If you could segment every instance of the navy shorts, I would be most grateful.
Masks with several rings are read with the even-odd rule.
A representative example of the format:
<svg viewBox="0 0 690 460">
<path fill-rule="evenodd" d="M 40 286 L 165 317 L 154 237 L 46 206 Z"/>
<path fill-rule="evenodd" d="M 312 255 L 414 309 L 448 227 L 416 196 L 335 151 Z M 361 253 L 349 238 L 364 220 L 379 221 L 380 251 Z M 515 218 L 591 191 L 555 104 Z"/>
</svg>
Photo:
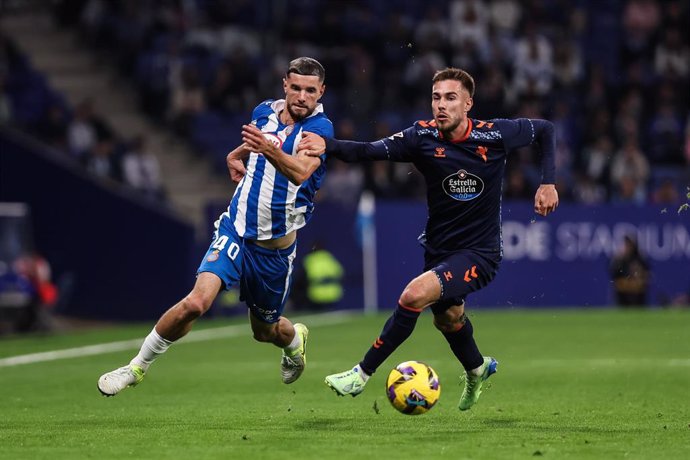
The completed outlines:
<svg viewBox="0 0 690 460">
<path fill-rule="evenodd" d="M 461 250 L 433 260 L 427 260 L 424 271 L 433 271 L 438 278 L 441 285 L 441 294 L 440 299 L 430 307 L 435 314 L 442 313 L 452 306 L 464 303 L 466 296 L 485 287 L 495 278 L 499 265 L 499 259 L 490 257 L 471 250 Z"/>
<path fill-rule="evenodd" d="M 241 300 L 245 301 L 252 314 L 257 318 L 267 323 L 277 322 L 282 314 L 291 286 L 294 259 L 296 254 L 296 242 L 284 249 L 267 249 L 239 236 L 227 216 L 222 216 L 219 220 L 218 227 L 214 234 L 214 238 L 196 273 L 209 272 L 216 274 L 222 281 L 226 290 L 239 284 Z"/>
</svg>

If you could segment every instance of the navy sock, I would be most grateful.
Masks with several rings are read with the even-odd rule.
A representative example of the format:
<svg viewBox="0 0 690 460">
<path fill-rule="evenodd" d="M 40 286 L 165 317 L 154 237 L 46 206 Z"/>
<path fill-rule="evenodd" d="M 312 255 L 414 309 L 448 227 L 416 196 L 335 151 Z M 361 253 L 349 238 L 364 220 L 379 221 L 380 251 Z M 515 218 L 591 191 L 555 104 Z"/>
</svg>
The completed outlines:
<svg viewBox="0 0 690 460">
<path fill-rule="evenodd" d="M 386 322 L 380 335 L 365 355 L 363 360 L 359 363 L 362 370 L 369 375 L 372 375 L 381 364 L 392 354 L 394 350 L 408 338 L 414 329 L 421 310 L 411 309 L 398 305 L 398 307 L 390 318 Z"/>
<path fill-rule="evenodd" d="M 469 319 L 463 314 L 461 321 L 462 326 L 459 330 L 449 333 L 444 332 L 443 334 L 449 344 L 451 349 L 466 371 L 475 369 L 483 364 L 483 358 L 479 350 L 473 337 L 473 326 Z"/>
</svg>

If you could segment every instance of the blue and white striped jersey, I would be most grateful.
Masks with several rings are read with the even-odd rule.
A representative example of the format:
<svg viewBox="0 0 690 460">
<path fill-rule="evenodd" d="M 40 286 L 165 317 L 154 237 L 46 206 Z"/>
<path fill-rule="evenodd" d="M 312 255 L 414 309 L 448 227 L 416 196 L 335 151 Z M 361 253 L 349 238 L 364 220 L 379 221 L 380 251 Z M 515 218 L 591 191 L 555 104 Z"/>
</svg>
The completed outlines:
<svg viewBox="0 0 690 460">
<path fill-rule="evenodd" d="M 228 209 L 229 216 L 239 236 L 249 239 L 264 240 L 278 238 L 304 226 L 310 218 L 314 207 L 313 200 L 325 176 L 326 170 L 325 161 L 326 155 L 321 155 L 321 164 L 307 181 L 298 186 L 292 183 L 282 174 L 262 155 L 252 152 L 247 160 L 245 177 L 238 184 Z M 311 115 L 303 120 L 292 125 L 283 125 L 279 119 L 279 114 L 284 108 L 285 100 L 266 100 L 255 108 L 252 115 L 252 123 L 262 130 L 267 138 L 289 155 L 295 155 L 304 130 L 330 139 L 334 134 L 332 123 L 323 112 L 323 106 L 319 103 Z"/>
</svg>

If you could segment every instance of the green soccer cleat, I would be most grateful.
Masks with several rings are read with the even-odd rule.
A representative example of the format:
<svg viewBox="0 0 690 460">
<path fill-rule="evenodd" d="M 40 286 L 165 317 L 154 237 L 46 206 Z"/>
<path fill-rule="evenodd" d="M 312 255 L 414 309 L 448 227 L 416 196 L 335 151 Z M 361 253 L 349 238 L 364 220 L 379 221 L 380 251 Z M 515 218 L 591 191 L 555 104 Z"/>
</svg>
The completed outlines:
<svg viewBox="0 0 690 460">
<path fill-rule="evenodd" d="M 143 381 L 145 373 L 141 367 L 134 365 L 128 365 L 102 375 L 99 379 L 98 384 L 98 388 L 102 395 L 110 397 L 110 396 L 114 396 L 127 387 L 134 387 Z"/>
<path fill-rule="evenodd" d="M 484 381 L 497 371 L 498 362 L 493 357 L 484 357 L 484 361 L 481 368 L 482 372 L 480 375 L 474 375 L 468 372 L 465 375 L 465 386 L 458 406 L 461 411 L 469 410 L 478 400 L 481 394 L 481 389 Z"/>
<path fill-rule="evenodd" d="M 329 375 L 325 379 L 325 383 L 340 396 L 350 395 L 354 397 L 361 393 L 364 389 L 366 382 L 357 370 L 357 368 L 353 368 L 353 369 L 340 373 Z"/>
<path fill-rule="evenodd" d="M 301 345 L 296 351 L 289 355 L 283 350 L 281 361 L 281 375 L 283 383 L 288 384 L 292 383 L 300 377 L 304 370 L 306 363 L 306 345 L 309 331 L 305 325 L 300 323 L 294 323 L 295 334 L 300 334 L 302 341 Z"/>
</svg>

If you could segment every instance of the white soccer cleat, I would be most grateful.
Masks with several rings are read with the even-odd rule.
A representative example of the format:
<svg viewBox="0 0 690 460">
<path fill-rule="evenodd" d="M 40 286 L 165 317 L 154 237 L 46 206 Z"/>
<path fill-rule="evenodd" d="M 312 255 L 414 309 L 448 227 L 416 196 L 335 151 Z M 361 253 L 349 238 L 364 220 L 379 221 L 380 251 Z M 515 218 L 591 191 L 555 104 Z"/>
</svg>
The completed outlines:
<svg viewBox="0 0 690 460">
<path fill-rule="evenodd" d="M 98 384 L 98 388 L 102 395 L 110 397 L 110 396 L 114 396 L 124 389 L 130 386 L 135 386 L 143 380 L 145 372 L 141 367 L 134 365 L 128 365 L 102 375 L 99 379 Z"/>
<path fill-rule="evenodd" d="M 308 335 L 308 329 L 304 324 L 296 323 L 294 325 L 295 333 L 300 334 L 302 341 L 300 348 L 293 354 L 289 355 L 283 350 L 281 361 L 281 375 L 283 383 L 288 384 L 292 383 L 300 377 L 304 370 L 306 363 L 306 346 Z"/>
</svg>

